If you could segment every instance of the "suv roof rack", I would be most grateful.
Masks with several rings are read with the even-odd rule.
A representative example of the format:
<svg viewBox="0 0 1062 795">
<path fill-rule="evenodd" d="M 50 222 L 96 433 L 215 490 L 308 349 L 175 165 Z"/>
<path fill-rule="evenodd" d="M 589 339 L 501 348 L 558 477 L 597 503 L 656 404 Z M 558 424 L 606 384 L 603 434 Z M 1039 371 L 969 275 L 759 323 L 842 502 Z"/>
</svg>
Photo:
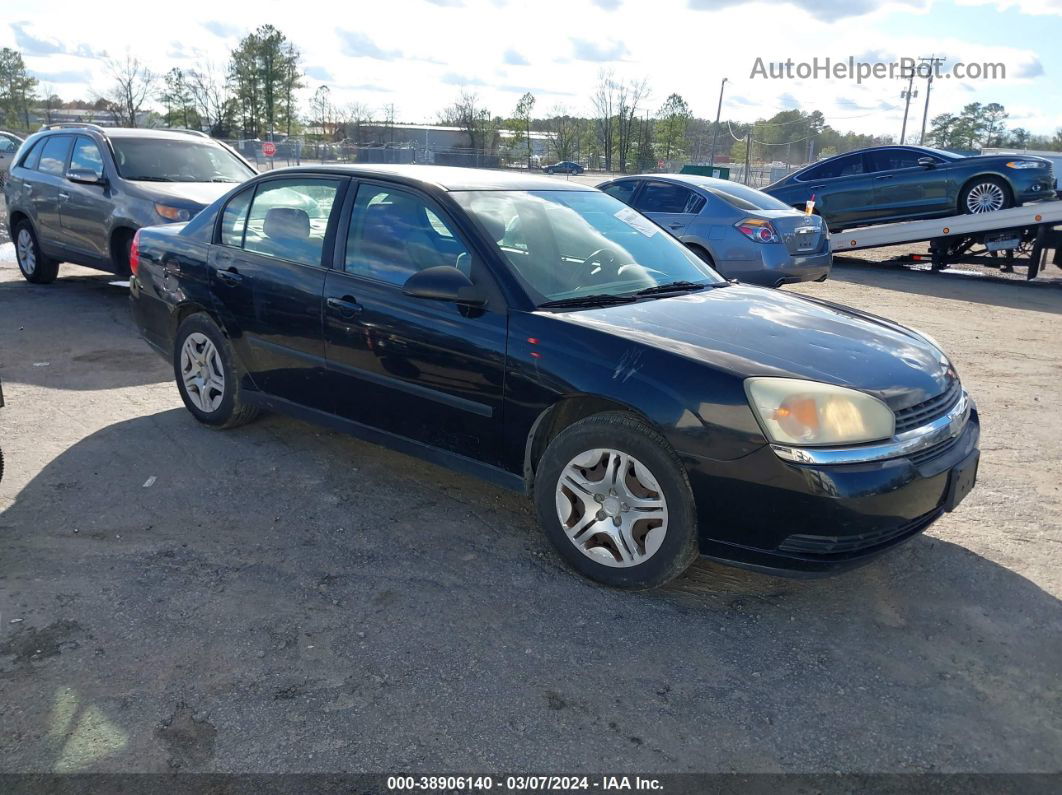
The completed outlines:
<svg viewBox="0 0 1062 795">
<path fill-rule="evenodd" d="M 105 134 L 106 130 L 101 126 L 93 123 L 83 122 L 62 122 L 60 123 L 51 123 L 42 125 L 41 129 L 46 130 L 70 128 L 78 128 L 82 129 L 86 128 L 94 130 Z"/>
</svg>

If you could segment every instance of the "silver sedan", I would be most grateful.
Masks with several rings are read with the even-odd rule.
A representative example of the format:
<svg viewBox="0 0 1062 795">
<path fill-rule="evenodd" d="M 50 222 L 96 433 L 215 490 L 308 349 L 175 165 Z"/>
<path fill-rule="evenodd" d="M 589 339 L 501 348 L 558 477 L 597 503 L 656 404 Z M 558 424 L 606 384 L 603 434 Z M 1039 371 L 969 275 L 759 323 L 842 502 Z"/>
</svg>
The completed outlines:
<svg viewBox="0 0 1062 795">
<path fill-rule="evenodd" d="M 829 232 L 818 216 L 805 214 L 760 191 L 731 181 L 693 175 L 637 175 L 614 180 L 598 185 L 600 189 L 636 209 L 683 242 L 725 277 L 770 286 L 813 280 L 825 280 L 829 275 L 832 262 Z"/>
</svg>

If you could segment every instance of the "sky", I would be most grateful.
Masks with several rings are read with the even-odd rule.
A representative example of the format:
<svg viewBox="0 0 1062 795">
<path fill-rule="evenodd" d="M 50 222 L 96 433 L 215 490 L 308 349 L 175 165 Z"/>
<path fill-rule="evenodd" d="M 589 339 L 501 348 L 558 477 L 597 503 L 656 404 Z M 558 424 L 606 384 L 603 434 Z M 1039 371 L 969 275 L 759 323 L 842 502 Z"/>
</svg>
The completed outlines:
<svg viewBox="0 0 1062 795">
<path fill-rule="evenodd" d="M 590 115 L 590 96 L 603 69 L 626 81 L 647 79 L 651 92 L 647 108 L 655 111 L 672 92 L 684 96 L 696 116 L 714 118 L 721 79 L 727 78 L 722 117 L 749 122 L 786 109 L 820 110 L 834 129 L 899 136 L 903 113 L 901 79 L 766 79 L 752 74 L 758 58 L 764 62 L 887 61 L 933 55 L 946 56 L 945 69 L 956 63 L 1002 62 L 1006 79 L 940 79 L 933 83 L 929 115 L 956 111 L 969 102 L 1000 102 L 1011 113 L 1007 125 L 1049 135 L 1062 126 L 1062 0 L 537 0 L 397 0 L 335 3 L 319 0 L 302 5 L 268 0 L 186 1 L 153 15 L 151 3 L 108 0 L 104 14 L 97 4 L 37 0 L 33 3 L 6 3 L 0 14 L 0 45 L 20 49 L 31 72 L 48 89 L 65 99 L 92 99 L 108 83 L 104 58 L 133 54 L 158 72 L 210 63 L 221 69 L 238 40 L 260 24 L 272 24 L 286 34 L 303 53 L 307 98 L 320 84 L 327 84 L 337 105 L 359 102 L 376 109 L 393 103 L 397 121 L 429 122 L 464 89 L 476 92 L 493 115 L 510 116 L 522 92 L 536 94 L 536 116 L 558 109 Z M 926 84 L 918 80 L 908 129 L 921 125 Z"/>
</svg>

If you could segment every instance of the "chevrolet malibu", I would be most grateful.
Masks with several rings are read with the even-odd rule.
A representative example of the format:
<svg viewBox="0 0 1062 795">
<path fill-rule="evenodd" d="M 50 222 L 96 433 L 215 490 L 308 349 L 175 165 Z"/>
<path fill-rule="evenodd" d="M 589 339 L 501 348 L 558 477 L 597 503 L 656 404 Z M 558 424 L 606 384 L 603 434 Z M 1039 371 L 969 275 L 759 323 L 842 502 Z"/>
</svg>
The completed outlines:
<svg viewBox="0 0 1062 795">
<path fill-rule="evenodd" d="M 140 229 L 133 246 L 130 296 L 142 336 L 172 363 L 180 396 L 195 420 L 214 428 L 234 428 L 266 409 L 309 419 L 530 494 L 544 532 L 561 557 L 579 573 L 614 587 L 637 589 L 659 586 L 682 573 L 697 555 L 776 573 L 828 573 L 856 565 L 921 532 L 943 513 L 954 509 L 974 485 L 978 460 L 979 417 L 946 355 L 925 335 L 858 310 L 765 288 L 728 283 L 681 243 L 613 197 L 592 188 L 536 176 L 429 166 L 334 167 L 277 170 L 243 184 L 185 224 Z"/>
</svg>

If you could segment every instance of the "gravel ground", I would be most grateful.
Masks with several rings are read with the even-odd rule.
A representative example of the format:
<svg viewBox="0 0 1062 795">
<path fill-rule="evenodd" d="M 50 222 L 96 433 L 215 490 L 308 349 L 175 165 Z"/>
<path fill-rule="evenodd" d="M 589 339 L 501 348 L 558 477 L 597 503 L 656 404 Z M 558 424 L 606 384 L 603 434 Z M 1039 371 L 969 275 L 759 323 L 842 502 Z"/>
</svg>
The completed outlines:
<svg viewBox="0 0 1062 795">
<path fill-rule="evenodd" d="M 568 573 L 540 537 L 525 499 L 440 468 L 279 416 L 222 434 L 198 426 L 180 405 L 170 369 L 135 336 L 124 292 L 98 273 L 66 265 L 53 287 L 29 286 L 8 259 L 0 262 L 0 373 L 8 406 L 0 410 L 0 439 L 7 461 L 0 504 L 0 771 L 740 771 L 1058 771 L 1062 743 L 1062 490 L 1062 417 L 1056 408 L 1062 365 L 1057 345 L 1062 291 L 1049 284 L 1017 285 L 841 264 L 829 282 L 792 288 L 896 318 L 931 333 L 950 353 L 983 415 L 983 455 L 979 485 L 956 512 L 878 562 L 840 577 L 810 581 L 778 579 L 701 563 L 668 589 L 640 595 L 605 590 Z"/>
</svg>

